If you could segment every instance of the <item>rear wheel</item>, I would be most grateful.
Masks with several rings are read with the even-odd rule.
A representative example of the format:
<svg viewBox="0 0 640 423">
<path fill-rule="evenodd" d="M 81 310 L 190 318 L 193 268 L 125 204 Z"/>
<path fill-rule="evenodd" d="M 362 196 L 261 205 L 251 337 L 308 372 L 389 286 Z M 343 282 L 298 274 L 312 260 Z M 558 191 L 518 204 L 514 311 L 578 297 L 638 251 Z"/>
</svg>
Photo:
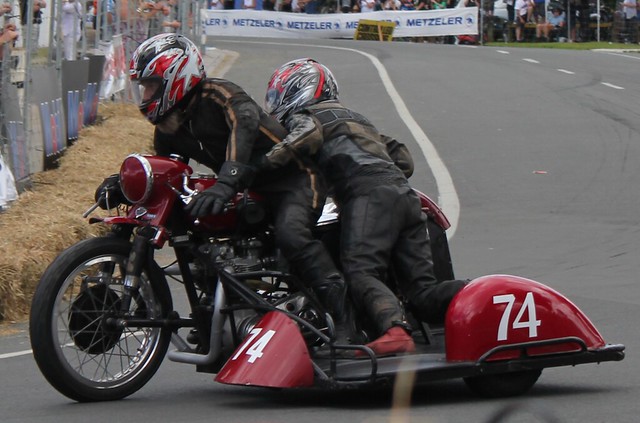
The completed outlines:
<svg viewBox="0 0 640 423">
<path fill-rule="evenodd" d="M 85 240 L 67 249 L 54 260 L 42 276 L 33 298 L 30 320 L 30 335 L 34 357 L 45 378 L 61 393 L 77 401 L 100 401 L 120 399 L 137 391 L 155 374 L 163 359 L 170 342 L 170 333 L 168 329 L 141 327 L 121 327 L 114 324 L 115 319 L 123 316 L 121 309 L 125 269 L 131 247 L 130 243 L 122 239 L 105 237 Z M 163 273 L 155 263 L 148 263 L 142 272 L 139 289 L 134 293 L 130 306 L 124 315 L 144 319 L 165 317 L 172 308 L 170 293 Z"/>
<path fill-rule="evenodd" d="M 476 376 L 464 378 L 465 382 L 472 392 L 481 396 L 494 398 L 501 397 L 509 397 L 521 395 L 527 392 L 537 381 L 542 371 L 541 369 L 534 369 L 507 373 Z"/>
</svg>

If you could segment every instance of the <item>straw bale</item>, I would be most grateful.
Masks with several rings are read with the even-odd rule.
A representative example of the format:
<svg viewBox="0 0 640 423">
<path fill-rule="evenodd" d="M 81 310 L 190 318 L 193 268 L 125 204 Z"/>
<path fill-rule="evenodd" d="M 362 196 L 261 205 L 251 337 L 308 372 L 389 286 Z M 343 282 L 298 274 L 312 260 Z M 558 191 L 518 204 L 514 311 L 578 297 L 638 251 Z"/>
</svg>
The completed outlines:
<svg viewBox="0 0 640 423">
<path fill-rule="evenodd" d="M 95 190 L 105 177 L 118 171 L 122 160 L 130 153 L 150 153 L 152 149 L 153 126 L 144 119 L 135 106 L 128 104 L 105 103 L 100 105 L 98 124 L 82 129 L 79 139 L 64 152 L 56 169 L 32 175 L 32 186 L 19 197 L 6 212 L 0 214 L 0 313 L 0 320 L 22 320 L 28 315 L 31 298 L 40 277 L 50 262 L 64 249 L 83 239 L 103 233 L 105 228 L 100 225 L 89 225 L 81 214 L 93 204 Z"/>
</svg>

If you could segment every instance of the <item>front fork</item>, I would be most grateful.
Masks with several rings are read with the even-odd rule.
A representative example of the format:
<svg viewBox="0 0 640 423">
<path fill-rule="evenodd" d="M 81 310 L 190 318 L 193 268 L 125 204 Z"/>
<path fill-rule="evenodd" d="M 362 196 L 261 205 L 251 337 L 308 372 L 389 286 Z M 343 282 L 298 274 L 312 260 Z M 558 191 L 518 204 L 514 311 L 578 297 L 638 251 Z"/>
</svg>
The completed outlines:
<svg viewBox="0 0 640 423">
<path fill-rule="evenodd" d="M 131 249 L 126 267 L 126 273 L 123 284 L 123 294 L 121 298 L 120 317 L 128 316 L 132 301 L 136 296 L 140 287 L 141 275 L 149 255 L 149 248 L 152 248 L 153 240 L 156 236 L 156 232 L 151 228 L 141 228 L 134 236 Z M 176 327 L 196 327 L 201 337 L 200 347 L 205 351 L 210 350 L 211 317 L 209 307 L 201 306 L 194 284 L 184 249 L 179 248 L 175 250 L 189 302 L 191 307 L 193 320 L 189 319 L 182 323 L 173 322 Z M 224 301 L 217 305 L 221 308 Z M 144 324 L 150 326 L 149 321 Z M 132 324 L 131 319 L 127 321 Z"/>
<path fill-rule="evenodd" d="M 126 315 L 130 309 L 132 299 L 139 289 L 141 276 L 146 261 L 148 256 L 148 251 L 150 244 L 150 239 L 148 235 L 143 232 L 147 231 L 142 230 L 134 236 L 132 247 L 126 267 L 126 275 L 124 281 L 124 292 L 121 301 L 121 309 L 122 315 Z"/>
</svg>

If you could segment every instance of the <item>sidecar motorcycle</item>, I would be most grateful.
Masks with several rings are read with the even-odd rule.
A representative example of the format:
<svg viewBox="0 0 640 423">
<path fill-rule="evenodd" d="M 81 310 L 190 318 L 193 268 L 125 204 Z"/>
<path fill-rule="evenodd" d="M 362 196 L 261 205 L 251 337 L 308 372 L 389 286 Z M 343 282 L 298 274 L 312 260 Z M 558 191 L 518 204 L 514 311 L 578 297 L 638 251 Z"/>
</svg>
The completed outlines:
<svg viewBox="0 0 640 423">
<path fill-rule="evenodd" d="M 542 283 L 512 275 L 488 275 L 473 280 L 458 293 L 450 304 L 444 325 L 432 326 L 413 320 L 416 353 L 377 358 L 364 344 L 373 337 L 363 316 L 353 315 L 361 344 L 337 343 L 334 323 L 311 292 L 293 276 L 274 245 L 274 236 L 262 198 L 249 191 L 237 196 L 221 215 L 195 219 L 183 210 L 190 197 L 217 182 L 212 176 L 194 176 L 191 168 L 178 157 L 131 155 L 124 160 L 118 176 L 106 185 L 98 202 L 84 214 L 87 218 L 101 201 L 109 210 L 117 206 L 118 215 L 90 218 L 89 223 L 101 223 L 109 229 L 106 235 L 81 241 L 62 252 L 44 272 L 34 295 L 30 320 L 30 335 L 34 357 L 43 375 L 59 392 L 76 401 L 99 401 L 120 399 L 136 392 L 154 375 L 166 355 L 170 360 L 194 365 L 197 371 L 217 374 L 215 380 L 222 383 L 282 388 L 317 387 L 335 389 L 391 384 L 398 375 L 413 372 L 417 382 L 462 378 L 475 393 L 487 396 L 522 395 L 534 385 L 544 368 L 623 360 L 625 346 L 607 343 L 589 320 L 569 299 Z M 426 214 L 436 276 L 440 281 L 455 279 L 446 234 L 449 223 L 441 209 L 424 194 L 418 193 Z M 333 249 L 340 219 L 329 203 L 315 233 Z M 168 280 L 183 285 L 189 307 L 185 316 L 178 312 Z M 155 253 L 168 244 L 174 250 L 176 261 L 161 268 Z"/>
</svg>

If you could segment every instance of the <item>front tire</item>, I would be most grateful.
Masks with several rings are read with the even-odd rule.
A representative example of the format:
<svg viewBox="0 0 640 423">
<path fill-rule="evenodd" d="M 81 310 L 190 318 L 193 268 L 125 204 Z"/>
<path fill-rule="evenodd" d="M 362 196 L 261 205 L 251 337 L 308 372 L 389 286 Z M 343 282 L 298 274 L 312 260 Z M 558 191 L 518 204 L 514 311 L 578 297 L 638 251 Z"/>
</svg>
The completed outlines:
<svg viewBox="0 0 640 423">
<path fill-rule="evenodd" d="M 121 301 L 124 291 L 123 285 L 126 265 L 131 247 L 129 241 L 112 237 L 101 237 L 82 241 L 62 252 L 49 266 L 42 276 L 33 298 L 30 319 L 30 336 L 34 357 L 42 373 L 52 386 L 67 397 L 80 402 L 116 400 L 132 394 L 144 386 L 159 368 L 170 342 L 170 333 L 168 329 L 142 327 L 118 327 L 110 322 L 121 315 Z M 162 270 L 151 260 L 145 265 L 141 276 L 139 289 L 133 296 L 127 317 L 163 319 L 172 308 L 170 292 Z"/>
</svg>

